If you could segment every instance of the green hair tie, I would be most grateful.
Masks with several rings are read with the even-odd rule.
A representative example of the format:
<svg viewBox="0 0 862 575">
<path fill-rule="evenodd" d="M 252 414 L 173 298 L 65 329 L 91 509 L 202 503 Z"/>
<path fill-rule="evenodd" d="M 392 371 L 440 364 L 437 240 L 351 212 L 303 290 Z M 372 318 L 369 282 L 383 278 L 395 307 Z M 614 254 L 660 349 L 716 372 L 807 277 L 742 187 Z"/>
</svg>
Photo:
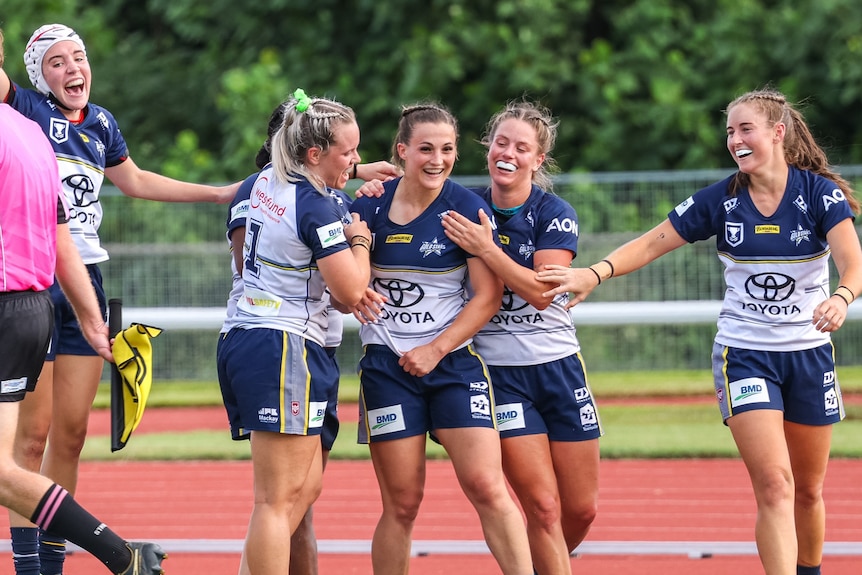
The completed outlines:
<svg viewBox="0 0 862 575">
<path fill-rule="evenodd" d="M 303 89 L 296 89 L 293 95 L 297 102 L 295 107 L 298 112 L 302 113 L 306 111 L 310 105 L 311 105 L 312 101 L 306 94 Z"/>
</svg>

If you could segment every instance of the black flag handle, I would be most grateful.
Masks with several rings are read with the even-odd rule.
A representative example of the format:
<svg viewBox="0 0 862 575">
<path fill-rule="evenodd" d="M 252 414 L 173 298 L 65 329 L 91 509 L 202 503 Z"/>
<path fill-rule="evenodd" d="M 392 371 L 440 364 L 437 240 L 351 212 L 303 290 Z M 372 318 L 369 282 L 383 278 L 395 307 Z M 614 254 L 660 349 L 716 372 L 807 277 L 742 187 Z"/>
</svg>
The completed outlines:
<svg viewBox="0 0 862 575">
<path fill-rule="evenodd" d="M 119 450 L 124 446 L 120 440 L 124 427 L 123 381 L 116 364 L 111 364 L 111 392 L 110 396 L 111 412 L 111 448 L 112 452 Z M 122 330 L 122 300 L 118 298 L 111 298 L 108 303 L 108 322 L 110 338 L 115 338 Z"/>
</svg>

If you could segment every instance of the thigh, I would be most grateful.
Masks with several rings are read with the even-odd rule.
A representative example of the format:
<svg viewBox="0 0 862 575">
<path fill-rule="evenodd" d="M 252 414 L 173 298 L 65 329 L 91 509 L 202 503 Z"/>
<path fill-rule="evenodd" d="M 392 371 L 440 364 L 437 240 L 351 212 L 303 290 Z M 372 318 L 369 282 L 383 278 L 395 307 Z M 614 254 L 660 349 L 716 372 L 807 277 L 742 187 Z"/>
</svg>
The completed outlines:
<svg viewBox="0 0 862 575">
<path fill-rule="evenodd" d="M 558 491 L 553 462 L 550 442 L 545 434 L 534 434 L 503 438 L 501 442 L 502 462 L 506 477 L 521 501 L 525 503 L 529 500 L 542 500 L 550 493 L 556 495 Z"/>
<path fill-rule="evenodd" d="M 300 501 L 307 490 L 315 488 L 321 481 L 322 467 L 319 463 L 320 442 L 318 437 L 258 431 L 254 431 L 251 438 L 251 450 L 254 475 L 255 499 L 277 504 L 279 502 L 290 504 Z"/>
<path fill-rule="evenodd" d="M 371 457 L 384 505 L 397 504 L 408 507 L 418 506 L 423 496 L 426 473 L 426 459 L 425 455 L 426 441 L 424 434 L 392 440 L 372 442 L 370 446 Z"/>
<path fill-rule="evenodd" d="M 571 442 L 552 441 L 550 445 L 554 471 L 561 500 L 564 508 L 577 508 L 594 503 L 598 499 L 599 483 L 600 455 L 599 439 Z"/>
<path fill-rule="evenodd" d="M 811 426 L 785 421 L 784 428 L 793 474 L 797 489 L 805 491 L 819 491 L 825 479 L 831 446 L 832 430 L 832 425 Z"/>
<path fill-rule="evenodd" d="M 58 355 L 53 363 L 53 405 L 59 409 L 54 409 L 52 415 L 52 426 L 58 426 L 56 430 L 52 429 L 52 433 L 67 428 L 86 428 L 90 410 L 97 391 L 104 365 L 104 360 L 98 356 L 90 356 L 68 355 Z"/>
</svg>

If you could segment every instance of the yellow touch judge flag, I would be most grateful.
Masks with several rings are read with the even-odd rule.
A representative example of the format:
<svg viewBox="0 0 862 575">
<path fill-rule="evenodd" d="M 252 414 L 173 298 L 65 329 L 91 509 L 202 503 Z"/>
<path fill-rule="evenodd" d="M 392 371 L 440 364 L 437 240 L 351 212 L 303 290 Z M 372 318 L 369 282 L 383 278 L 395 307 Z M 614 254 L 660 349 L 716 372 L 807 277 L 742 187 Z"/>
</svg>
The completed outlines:
<svg viewBox="0 0 862 575">
<path fill-rule="evenodd" d="M 112 387 L 121 387 L 121 393 L 112 393 L 111 410 L 111 450 L 116 451 L 123 448 L 140 422 L 143 414 L 152 384 L 152 350 L 151 339 L 159 335 L 162 329 L 133 322 L 129 327 L 116 334 L 112 349 L 115 361 L 114 376 L 118 375 L 112 383 Z"/>
</svg>

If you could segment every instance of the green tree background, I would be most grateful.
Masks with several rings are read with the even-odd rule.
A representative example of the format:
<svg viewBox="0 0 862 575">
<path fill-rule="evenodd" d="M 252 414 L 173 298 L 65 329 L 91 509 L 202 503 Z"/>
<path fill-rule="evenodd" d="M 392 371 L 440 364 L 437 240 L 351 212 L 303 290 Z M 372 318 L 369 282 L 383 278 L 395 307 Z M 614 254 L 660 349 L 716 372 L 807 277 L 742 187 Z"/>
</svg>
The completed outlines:
<svg viewBox="0 0 862 575">
<path fill-rule="evenodd" d="M 598 171 L 721 168 L 733 165 L 724 148 L 723 107 L 743 91 L 771 84 L 799 103 L 834 164 L 862 163 L 862 11 L 855 0 L 409 0 L 398 1 L 264 0 L 244 4 L 223 0 L 4 0 L 0 23 L 6 34 L 7 70 L 15 80 L 29 87 L 20 56 L 31 32 L 43 23 L 62 22 L 74 27 L 86 41 L 94 77 L 92 100 L 110 109 L 118 119 L 137 162 L 145 168 L 196 181 L 235 181 L 254 169 L 252 162 L 272 108 L 296 87 L 337 99 L 355 108 L 362 130 L 361 152 L 365 160 L 387 158 L 401 104 L 430 99 L 444 102 L 460 118 L 462 142 L 458 173 L 484 173 L 483 149 L 476 143 L 489 116 L 507 100 L 526 95 L 547 104 L 562 121 L 555 157 L 563 171 Z"/>
</svg>

